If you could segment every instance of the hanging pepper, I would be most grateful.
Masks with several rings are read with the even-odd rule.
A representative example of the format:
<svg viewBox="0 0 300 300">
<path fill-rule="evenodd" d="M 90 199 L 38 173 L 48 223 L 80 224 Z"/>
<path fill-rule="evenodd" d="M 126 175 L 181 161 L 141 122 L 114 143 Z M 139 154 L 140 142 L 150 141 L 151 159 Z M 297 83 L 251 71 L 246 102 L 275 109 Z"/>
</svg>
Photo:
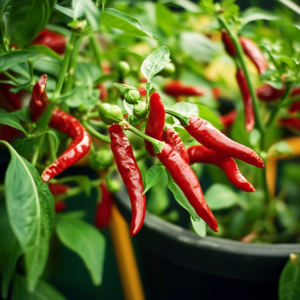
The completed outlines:
<svg viewBox="0 0 300 300">
<path fill-rule="evenodd" d="M 207 203 L 205 199 L 202 191 L 197 177 L 191 168 L 177 151 L 169 144 L 165 144 L 161 152 L 156 154 L 156 155 L 161 162 L 166 168 L 169 172 L 171 176 L 182 191 L 196 212 L 210 227 L 213 231 L 218 232 L 218 227 L 217 222 Z"/>
<path fill-rule="evenodd" d="M 244 73 L 242 69 L 238 69 L 236 73 L 236 79 L 242 95 L 244 105 L 245 117 L 245 123 L 246 129 L 249 133 L 253 129 L 255 122 L 255 115 L 254 113 L 252 100 L 249 89 L 247 83 Z"/>
<path fill-rule="evenodd" d="M 66 210 L 67 208 L 67 206 L 65 202 L 63 201 L 59 201 L 55 202 L 54 210 L 56 214 L 57 213 L 58 213 Z"/>
<path fill-rule="evenodd" d="M 172 115 L 178 119 L 183 127 L 188 131 L 191 136 L 193 136 L 196 140 L 207 148 L 221 153 L 223 155 L 239 159 L 247 163 L 255 166 L 259 168 L 264 168 L 264 163 L 262 159 L 251 149 L 240 144 L 230 139 L 223 134 L 207 121 L 193 115 L 189 116 L 184 116 L 177 112 L 166 108 L 166 112 Z"/>
<path fill-rule="evenodd" d="M 204 95 L 204 91 L 202 88 L 195 86 L 189 86 L 185 85 L 179 80 L 175 80 L 167 82 L 164 88 L 164 92 L 168 95 L 173 97 L 182 96 L 200 96 Z"/>
<path fill-rule="evenodd" d="M 34 40 L 31 45 L 42 45 L 46 46 L 54 51 L 60 55 L 64 54 L 67 40 L 66 37 L 50 31 L 44 28 Z"/>
<path fill-rule="evenodd" d="M 77 119 L 69 115 L 63 111 L 56 109 L 53 111 L 49 126 L 61 132 L 66 134 L 71 137 L 73 141 L 67 150 L 58 157 L 51 165 L 46 168 L 42 174 L 42 178 L 44 182 L 48 181 L 52 178 L 63 172 L 65 169 L 75 163 L 88 153 L 91 144 L 91 140 L 89 135 L 87 131 L 80 123 Z"/>
<path fill-rule="evenodd" d="M 95 217 L 95 226 L 100 229 L 103 229 L 107 227 L 111 217 L 112 207 L 113 201 L 111 193 L 108 191 L 105 183 L 101 183 L 100 185 L 101 191 L 101 200 L 97 204 L 96 212 Z"/>
<path fill-rule="evenodd" d="M 291 106 L 290 105 L 289 112 L 294 113 L 292 112 L 296 112 L 300 110 L 300 101 L 296 101 L 298 102 L 294 102 Z M 291 98 L 298 97 L 300 96 L 300 87 L 296 87 L 291 90 L 290 96 Z"/>
<path fill-rule="evenodd" d="M 30 109 L 30 114 L 32 122 L 36 122 L 42 114 L 48 105 L 49 103 L 48 96 L 47 98 L 46 91 L 47 75 L 42 75 L 44 76 L 41 76 L 37 83 L 34 85 L 32 93 L 32 97 L 29 105 Z"/>
<path fill-rule="evenodd" d="M 300 119 L 299 119 L 295 117 L 291 117 L 289 118 L 282 118 L 278 120 L 279 124 L 286 128 L 300 132 Z"/>
<path fill-rule="evenodd" d="M 266 84 L 262 86 L 257 88 L 256 91 L 257 96 L 259 100 L 268 103 L 273 102 L 279 100 L 283 95 L 285 88 L 285 87 L 279 90 L 268 84 Z"/>
<path fill-rule="evenodd" d="M 231 126 L 234 122 L 237 116 L 237 112 L 234 110 L 233 110 L 228 113 L 224 115 L 219 117 L 220 122 L 225 126 L 227 127 Z"/>
<path fill-rule="evenodd" d="M 235 57 L 237 56 L 236 50 L 232 41 L 231 40 L 230 36 L 228 34 L 225 29 L 222 29 L 221 36 L 223 44 L 228 55 L 234 58 Z"/>
<path fill-rule="evenodd" d="M 128 191 L 132 209 L 132 216 L 130 228 L 130 235 L 132 236 L 138 233 L 141 228 L 144 221 L 145 215 L 146 203 L 146 199 L 145 195 L 141 195 L 144 191 L 143 183 L 141 174 L 134 157 L 133 152 L 131 146 L 127 137 L 121 128 L 118 124 L 112 124 L 108 129 L 110 135 L 111 141 L 111 149 L 113 153 L 117 166 L 119 172 Z"/>
<path fill-rule="evenodd" d="M 249 39 L 244 37 L 240 37 L 240 40 L 242 48 L 244 52 L 255 65 L 259 73 L 259 74 L 263 74 L 267 69 L 268 68 L 266 59 L 261 51 L 253 41 Z"/>
<path fill-rule="evenodd" d="M 147 135 L 158 140 L 162 140 L 162 134 L 165 123 L 165 111 L 164 106 L 161 101 L 160 95 L 156 92 L 155 92 L 151 95 L 149 105 L 150 103 L 150 109 L 146 126 L 145 133 Z M 152 144 L 149 142 L 145 140 L 145 147 L 147 151 L 148 151 L 150 155 L 155 156 L 155 155 Z"/>
<path fill-rule="evenodd" d="M 225 156 L 217 152 L 208 149 L 201 145 L 195 145 L 197 146 L 192 146 L 187 150 L 190 160 L 191 164 L 198 163 L 205 163 L 212 164 L 222 169 L 228 179 L 233 185 L 242 190 L 248 192 L 254 192 L 255 190 L 253 186 L 249 183 L 241 173 L 235 161 L 231 157 Z"/>
<path fill-rule="evenodd" d="M 49 188 L 52 194 L 54 195 L 58 195 L 63 194 L 69 190 L 69 186 L 63 184 L 57 183 L 48 183 Z"/>
<path fill-rule="evenodd" d="M 167 127 L 165 125 L 165 129 L 167 130 L 164 130 L 162 136 L 162 140 L 173 147 L 181 156 L 186 162 L 188 164 L 190 164 L 189 157 L 186 149 L 179 135 L 171 126 Z"/>
</svg>

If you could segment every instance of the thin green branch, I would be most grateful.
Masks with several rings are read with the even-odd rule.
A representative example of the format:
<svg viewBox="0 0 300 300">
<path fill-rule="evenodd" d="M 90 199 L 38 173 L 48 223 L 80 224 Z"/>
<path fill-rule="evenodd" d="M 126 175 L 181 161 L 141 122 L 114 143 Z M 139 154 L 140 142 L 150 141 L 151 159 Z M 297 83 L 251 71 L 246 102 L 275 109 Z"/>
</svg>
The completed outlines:
<svg viewBox="0 0 300 300">
<path fill-rule="evenodd" d="M 97 138 L 102 141 L 108 143 L 112 142 L 111 141 L 109 137 L 100 133 L 96 130 L 90 125 L 89 125 L 87 121 L 84 121 L 83 124 L 83 126 L 87 129 L 89 133 Z"/>
</svg>

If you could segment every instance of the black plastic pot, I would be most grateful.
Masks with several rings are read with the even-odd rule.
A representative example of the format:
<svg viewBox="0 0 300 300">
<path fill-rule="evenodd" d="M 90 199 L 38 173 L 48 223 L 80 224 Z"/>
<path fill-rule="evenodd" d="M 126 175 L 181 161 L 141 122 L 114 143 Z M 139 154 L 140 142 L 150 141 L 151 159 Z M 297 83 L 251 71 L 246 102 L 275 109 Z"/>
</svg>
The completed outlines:
<svg viewBox="0 0 300 300">
<path fill-rule="evenodd" d="M 220 238 L 208 237 L 202 238 L 195 234 L 180 227 L 166 222 L 147 212 L 144 224 L 141 230 L 135 237 L 139 244 L 145 270 L 149 295 L 148 300 L 189 299 L 197 298 L 203 300 L 207 299 L 226 300 L 268 299 L 272 300 L 277 299 L 278 283 L 280 274 L 290 254 L 300 252 L 300 244 L 283 244 L 269 245 L 247 244 Z M 117 206 L 119 210 L 129 224 L 131 218 L 131 212 L 130 201 L 124 187 L 115 197 Z"/>
</svg>

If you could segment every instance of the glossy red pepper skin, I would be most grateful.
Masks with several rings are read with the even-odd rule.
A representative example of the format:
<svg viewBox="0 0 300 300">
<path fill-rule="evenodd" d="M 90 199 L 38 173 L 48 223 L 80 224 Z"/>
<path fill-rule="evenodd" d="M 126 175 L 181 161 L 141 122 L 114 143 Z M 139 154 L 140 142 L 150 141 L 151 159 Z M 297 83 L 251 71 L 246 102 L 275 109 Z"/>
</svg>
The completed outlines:
<svg viewBox="0 0 300 300">
<path fill-rule="evenodd" d="M 286 128 L 300 132 L 300 119 L 299 119 L 295 117 L 291 117 L 289 118 L 282 118 L 278 120 L 279 124 Z"/>
<path fill-rule="evenodd" d="M 253 186 L 249 183 L 241 173 L 235 161 L 231 157 L 225 156 L 217 152 L 208 149 L 201 145 L 195 145 L 197 146 L 192 146 L 187 150 L 190 160 L 190 164 L 199 163 L 205 163 L 212 164 L 220 168 L 225 174 L 228 179 L 233 185 L 242 190 L 248 192 L 254 192 L 255 190 Z"/>
<path fill-rule="evenodd" d="M 80 123 L 77 119 L 68 114 L 63 111 L 54 108 L 52 115 L 49 126 L 61 132 L 66 134 L 73 139 L 73 141 L 66 151 L 61 154 L 51 165 L 46 168 L 42 174 L 42 178 L 44 182 L 48 181 L 52 178 L 63 172 L 67 168 L 75 163 L 88 153 L 91 145 L 91 139 L 87 131 Z"/>
<path fill-rule="evenodd" d="M 130 235 L 132 236 L 138 233 L 142 226 L 144 221 L 146 208 L 146 199 L 145 195 L 141 195 L 144 191 L 143 183 L 141 174 L 133 154 L 132 148 L 127 137 L 121 128 L 118 124 L 112 124 L 108 129 L 110 135 L 111 141 L 111 149 L 113 153 L 118 170 L 128 191 L 129 196 L 131 204 L 132 212 L 132 216 L 130 228 Z"/>
<path fill-rule="evenodd" d="M 69 186 L 68 186 L 64 184 L 56 183 L 48 183 L 49 188 L 52 194 L 54 195 L 58 195 L 63 194 L 69 190 Z"/>
<path fill-rule="evenodd" d="M 236 73 L 236 79 L 242 95 L 244 107 L 245 117 L 245 123 L 246 129 L 249 133 L 253 129 L 255 122 L 255 116 L 253 108 L 253 104 L 249 89 L 246 80 L 243 70 L 239 69 L 238 69 Z"/>
<path fill-rule="evenodd" d="M 54 51 L 60 55 L 64 54 L 67 41 L 66 37 L 50 31 L 44 28 L 34 40 L 31 45 L 42 45 L 46 46 Z"/>
<path fill-rule="evenodd" d="M 30 109 L 30 114 L 32 122 L 36 122 L 42 114 L 48 105 L 49 103 L 48 96 L 47 98 L 46 91 L 47 75 L 42 75 L 44 76 L 41 76 L 37 83 L 34 85 L 32 93 L 32 97 L 29 105 Z"/>
<path fill-rule="evenodd" d="M 256 91 L 257 96 L 259 100 L 268 103 L 273 102 L 279 100 L 283 95 L 285 88 L 284 86 L 281 90 L 276 89 L 270 85 L 266 84 L 262 86 L 257 88 Z"/>
<path fill-rule="evenodd" d="M 171 127 L 163 131 L 162 140 L 173 147 L 181 156 L 186 162 L 188 164 L 190 164 L 190 162 L 188 154 L 186 149 L 178 133 Z"/>
<path fill-rule="evenodd" d="M 251 149 L 240 144 L 230 139 L 218 130 L 207 121 L 195 116 L 191 116 L 189 120 L 189 125 L 184 127 L 189 133 L 192 136 L 200 143 L 207 148 L 221 153 L 223 155 L 239 159 L 247 163 L 255 166 L 259 168 L 264 168 L 264 163 L 262 159 Z"/>
<path fill-rule="evenodd" d="M 259 74 L 263 74 L 268 68 L 267 62 L 266 59 L 261 51 L 253 41 L 249 39 L 244 37 L 240 37 L 240 40 L 242 48 L 244 52 L 255 65 L 259 73 Z"/>
<path fill-rule="evenodd" d="M 220 122 L 225 126 L 227 127 L 231 126 L 234 122 L 237 116 L 237 112 L 234 110 L 233 110 L 228 113 L 224 115 L 219 117 Z"/>
<path fill-rule="evenodd" d="M 155 92 L 151 95 L 149 105 L 150 108 L 147 122 L 145 132 L 145 134 L 149 136 L 158 140 L 162 140 L 162 134 L 165 123 L 165 111 L 163 103 L 161 101 L 160 95 L 156 92 Z M 145 147 L 147 151 L 148 151 L 150 155 L 155 156 L 155 155 L 152 144 L 149 142 L 145 140 Z"/>
<path fill-rule="evenodd" d="M 96 213 L 95 216 L 95 226 L 100 229 L 103 229 L 107 227 L 109 223 L 111 217 L 112 207 L 113 201 L 111 193 L 108 191 L 105 183 L 101 183 L 100 185 L 101 191 L 101 201 L 97 203 Z"/>
<path fill-rule="evenodd" d="M 165 144 L 162 150 L 162 152 L 157 154 L 157 157 L 166 168 L 169 172 L 171 176 L 182 191 L 186 197 L 189 202 L 195 210 L 199 217 L 203 219 L 210 227 L 210 228 L 216 232 L 218 232 L 218 224 L 205 199 L 202 191 L 197 177 L 194 172 L 191 168 L 181 156 L 171 145 Z"/>
<path fill-rule="evenodd" d="M 55 213 L 58 213 L 66 210 L 67 208 L 66 203 L 63 201 L 58 201 L 54 203 L 56 204 L 55 205 L 54 207 Z"/>
<path fill-rule="evenodd" d="M 202 88 L 195 86 L 191 86 L 185 85 L 179 80 L 175 80 L 167 82 L 164 88 L 164 92 L 168 95 L 173 97 L 182 96 L 200 96 L 204 95 L 204 91 Z"/>
<path fill-rule="evenodd" d="M 229 56 L 233 57 L 233 58 L 237 56 L 236 50 L 233 43 L 231 39 L 226 31 L 227 30 L 222 29 L 221 36 L 222 41 L 226 51 Z"/>
</svg>

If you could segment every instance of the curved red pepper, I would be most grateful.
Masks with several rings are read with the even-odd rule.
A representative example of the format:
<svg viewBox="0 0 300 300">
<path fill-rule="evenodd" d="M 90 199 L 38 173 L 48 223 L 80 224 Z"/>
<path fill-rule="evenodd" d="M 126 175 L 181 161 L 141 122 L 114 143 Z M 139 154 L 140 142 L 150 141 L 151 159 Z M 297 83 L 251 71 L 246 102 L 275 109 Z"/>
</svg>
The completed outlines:
<svg viewBox="0 0 300 300">
<path fill-rule="evenodd" d="M 173 147 L 181 156 L 186 162 L 188 164 L 190 164 L 190 162 L 188 154 L 186 149 L 178 133 L 171 127 L 170 127 L 163 132 L 162 136 L 162 140 Z"/>
<path fill-rule="evenodd" d="M 101 195 L 101 201 L 97 203 L 97 205 L 95 217 L 95 226 L 100 229 L 103 229 L 107 227 L 109 223 L 111 217 L 112 207 L 113 201 L 111 193 L 108 191 L 105 183 L 101 183 L 100 186 L 102 194 Z"/>
<path fill-rule="evenodd" d="M 90 137 L 87 131 L 80 123 L 77 119 L 69 115 L 63 111 L 56 109 L 53 111 L 49 126 L 57 130 L 66 134 L 71 137 L 73 141 L 66 151 L 59 156 L 51 165 L 46 168 L 42 174 L 42 178 L 44 182 L 48 181 L 52 178 L 63 172 L 66 168 L 72 165 L 82 158 L 89 151 L 91 143 Z"/>
<path fill-rule="evenodd" d="M 283 95 L 285 88 L 284 86 L 281 90 L 276 89 L 270 85 L 268 84 L 266 84 L 262 86 L 257 88 L 256 91 L 256 92 L 258 99 L 262 101 L 267 103 L 276 101 L 280 99 Z"/>
<path fill-rule="evenodd" d="M 175 80 L 167 82 L 164 88 L 164 91 L 167 95 L 175 97 L 180 96 L 201 96 L 205 93 L 203 89 L 199 87 L 195 86 L 189 86 L 185 85 L 179 80 Z"/>
<path fill-rule="evenodd" d="M 111 149 L 113 153 L 117 166 L 119 172 L 128 191 L 132 209 L 132 216 L 130 228 L 130 235 L 132 236 L 138 233 L 142 226 L 144 221 L 145 216 L 146 204 L 146 199 L 145 195 L 141 195 L 144 191 L 143 183 L 141 174 L 134 157 L 133 152 L 131 146 L 127 137 L 121 128 L 118 124 L 112 124 L 108 129 L 110 135 L 111 141 Z"/>
<path fill-rule="evenodd" d="M 189 125 L 184 127 L 196 140 L 207 148 L 221 153 L 223 155 L 239 159 L 247 163 L 255 166 L 259 168 L 264 168 L 264 163 L 262 159 L 251 149 L 240 144 L 230 139 L 223 134 L 213 126 L 207 121 L 195 116 L 191 116 L 189 120 Z"/>
<path fill-rule="evenodd" d="M 228 179 L 233 185 L 242 190 L 248 192 L 254 192 L 255 190 L 253 186 L 249 183 L 241 173 L 235 161 L 231 157 L 225 156 L 217 152 L 208 149 L 201 145 L 195 145 L 197 146 L 192 146 L 187 150 L 190 160 L 191 164 L 196 163 L 206 163 L 215 165 L 221 169 L 222 169 Z"/>
<path fill-rule="evenodd" d="M 266 59 L 261 51 L 253 41 L 249 39 L 244 37 L 240 37 L 241 46 L 242 46 L 244 52 L 255 65 L 259 73 L 259 74 L 263 74 L 268 68 Z"/>
<path fill-rule="evenodd" d="M 226 30 L 222 29 L 221 36 L 222 41 L 226 51 L 228 55 L 232 57 L 236 57 L 237 55 L 236 50 L 233 43 L 230 38 Z"/>
<path fill-rule="evenodd" d="M 31 45 L 43 45 L 48 47 L 60 55 L 64 54 L 67 41 L 66 37 L 50 31 L 44 28 L 34 40 Z"/>
<path fill-rule="evenodd" d="M 217 222 L 207 203 L 205 199 L 202 191 L 197 177 L 189 165 L 185 161 L 181 156 L 171 145 L 165 144 L 161 152 L 156 155 L 161 162 L 167 169 L 177 185 L 178 185 L 196 212 L 210 227 L 210 228 L 216 232 L 218 232 L 218 227 Z"/>
<path fill-rule="evenodd" d="M 37 83 L 34 85 L 32 93 L 32 97 L 29 105 L 30 109 L 30 113 L 32 122 L 36 122 L 42 114 L 49 103 L 48 96 L 47 98 L 46 91 L 47 75 L 42 75 L 44 76 L 41 76 Z"/>
<path fill-rule="evenodd" d="M 255 122 L 255 115 L 254 113 L 252 99 L 249 90 L 246 80 L 243 70 L 239 69 L 238 69 L 236 73 L 236 79 L 240 89 L 242 96 L 244 105 L 245 117 L 245 123 L 246 129 L 249 133 L 253 129 Z"/>
<path fill-rule="evenodd" d="M 162 140 L 162 134 L 165 123 L 165 110 L 163 105 L 161 101 L 160 95 L 156 92 L 155 92 L 151 95 L 149 105 L 150 103 L 150 111 L 149 113 L 145 131 L 145 134 L 149 136 L 158 140 Z M 145 140 L 145 147 L 147 151 L 148 151 L 150 155 L 155 156 L 155 155 L 152 144 L 149 142 Z"/>
<path fill-rule="evenodd" d="M 231 126 L 234 122 L 237 116 L 237 112 L 234 110 L 233 110 L 228 113 L 224 115 L 219 117 L 220 122 L 225 126 Z"/>
</svg>

